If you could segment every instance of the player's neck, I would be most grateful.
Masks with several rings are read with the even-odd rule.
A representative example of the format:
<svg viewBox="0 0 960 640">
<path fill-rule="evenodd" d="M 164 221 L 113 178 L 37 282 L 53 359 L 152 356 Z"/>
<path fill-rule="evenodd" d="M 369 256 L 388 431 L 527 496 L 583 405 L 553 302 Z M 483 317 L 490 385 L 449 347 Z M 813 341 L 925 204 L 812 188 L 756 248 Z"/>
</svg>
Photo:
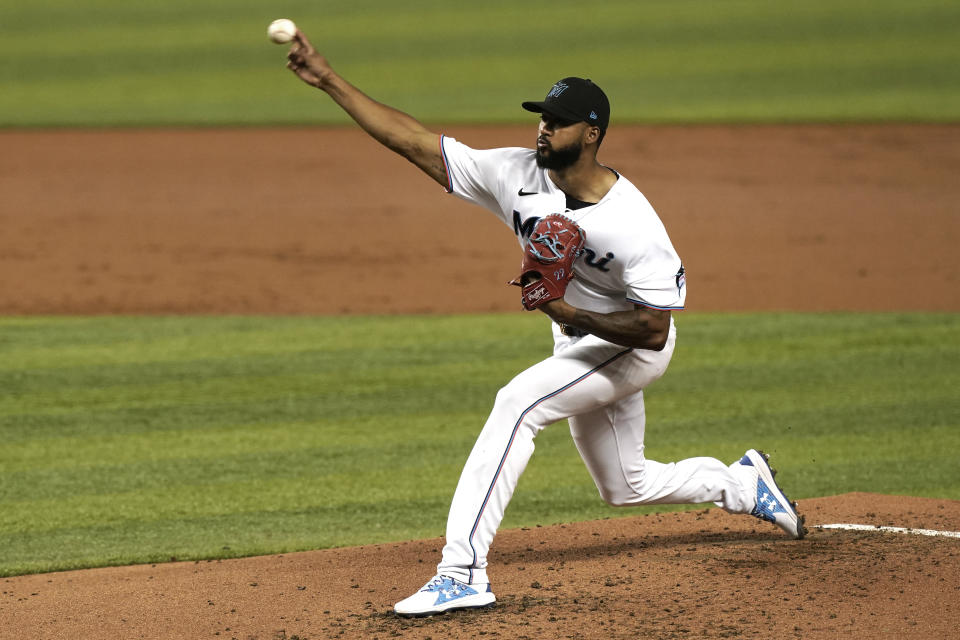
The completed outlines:
<svg viewBox="0 0 960 640">
<path fill-rule="evenodd" d="M 581 161 L 563 170 L 548 170 L 548 175 L 553 183 L 568 196 L 584 202 L 599 202 L 613 186 L 617 180 L 617 175 L 613 171 L 597 162 L 595 158 L 581 158 Z"/>
</svg>

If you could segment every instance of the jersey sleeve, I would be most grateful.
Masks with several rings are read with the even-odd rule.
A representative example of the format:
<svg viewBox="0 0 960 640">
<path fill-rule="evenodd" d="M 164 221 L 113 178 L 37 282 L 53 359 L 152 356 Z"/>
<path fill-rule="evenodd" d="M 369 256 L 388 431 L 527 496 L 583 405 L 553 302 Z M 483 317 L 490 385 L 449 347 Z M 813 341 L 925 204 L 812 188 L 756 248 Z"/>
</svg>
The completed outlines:
<svg viewBox="0 0 960 640">
<path fill-rule="evenodd" d="M 685 270 L 679 258 L 672 248 L 654 246 L 645 256 L 643 260 L 627 269 L 625 276 L 627 300 L 636 304 L 664 310 L 681 310 L 685 307 L 686 288 Z"/>
<path fill-rule="evenodd" d="M 476 150 L 447 136 L 441 136 L 440 144 L 448 180 L 447 191 L 467 201 L 483 207 L 493 212 L 506 221 L 507 214 L 502 204 L 505 200 L 502 176 L 504 170 L 511 168 L 510 149 Z"/>
</svg>

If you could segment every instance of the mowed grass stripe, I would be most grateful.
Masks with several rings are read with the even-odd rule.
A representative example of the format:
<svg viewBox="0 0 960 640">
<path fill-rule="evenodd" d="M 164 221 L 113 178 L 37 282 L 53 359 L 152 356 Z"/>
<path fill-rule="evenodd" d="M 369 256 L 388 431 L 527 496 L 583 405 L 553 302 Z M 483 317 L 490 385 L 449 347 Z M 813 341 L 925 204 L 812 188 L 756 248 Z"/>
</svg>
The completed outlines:
<svg viewBox="0 0 960 640">
<path fill-rule="evenodd" d="M 432 0 L 304 3 L 234 3 L 227 12 L 214 0 L 130 4 L 116 0 L 77 3 L 66 0 L 46 0 L 9 7 L 0 22 L 0 125 L 25 126 L 209 124 L 346 123 L 349 119 L 331 103 L 322 101 L 283 70 L 284 49 L 266 41 L 265 25 L 280 13 L 294 18 L 345 76 L 377 98 L 430 122 L 524 122 L 518 100 L 542 95 L 554 79 L 576 74 L 595 78 L 613 98 L 614 122 L 743 121 L 905 119 L 952 121 L 960 112 L 960 92 L 952 74 L 960 61 L 956 40 L 960 8 L 947 0 L 894 1 L 822 0 L 783 4 L 758 0 L 663 2 L 607 1 L 584 13 L 582 2 L 533 0 L 522 4 L 501 0 L 469 5 Z M 550 15 L 550 37 L 542 35 L 542 16 Z"/>
<path fill-rule="evenodd" d="M 503 369 L 516 373 L 549 348 L 550 337 L 536 317 L 522 317 L 509 324 L 502 319 L 491 327 L 489 319 L 437 318 L 428 321 L 416 316 L 397 319 L 328 319 L 278 318 L 205 320 L 117 319 L 61 321 L 53 331 L 46 322 L 9 321 L 14 330 L 5 332 L 4 364 L 0 377 L 7 391 L 0 399 L 0 427 L 8 442 L 41 436 L 115 434 L 121 432 L 216 428 L 251 422 L 276 422 L 325 417 L 402 416 L 422 413 L 424 401 L 433 402 L 445 412 L 490 405 L 491 390 L 503 381 Z M 63 350 L 62 367 L 57 367 L 56 349 Z"/>
<path fill-rule="evenodd" d="M 290 511 L 268 510 L 220 515 L 190 514 L 159 521 L 130 521 L 121 526 L 101 526 L 91 521 L 88 526 L 78 526 L 43 532 L 36 535 L 0 532 L 0 547 L 4 548 L 2 575 L 40 572 L 54 568 L 62 570 L 91 567 L 180 560 L 196 560 L 270 554 L 317 548 L 316 540 L 325 540 L 328 547 L 394 541 L 398 530 L 408 531 L 411 538 L 435 537 L 442 534 L 443 519 L 437 520 L 437 515 L 447 510 L 448 494 L 437 498 L 411 498 L 398 501 L 394 497 L 379 503 L 305 507 Z"/>
<path fill-rule="evenodd" d="M 0 325 L 0 559 L 0 574 L 180 558 L 216 558 L 441 535 L 457 476 L 499 388 L 517 372 L 550 352 L 548 325 L 540 314 L 336 318 L 278 317 L 0 318 Z M 956 469 L 960 460 L 960 316 L 949 314 L 685 314 L 678 314 L 680 341 L 670 372 L 647 391 L 649 457 L 666 461 L 703 454 L 734 460 L 748 447 L 763 446 L 773 454 L 794 498 L 855 490 L 960 498 Z M 562 423 L 543 432 L 503 526 L 518 526 L 630 514 L 638 510 L 613 511 L 602 503 Z M 56 351 L 66 354 L 58 368 Z"/>
<path fill-rule="evenodd" d="M 116 384 L 108 386 L 73 389 L 52 386 L 48 391 L 18 394 L 0 402 L 0 415 L 21 415 L 25 406 L 45 407 L 41 412 L 55 412 L 74 409 L 109 409 L 119 407 L 159 409 L 177 405 L 195 405 L 210 402 L 225 404 L 241 402 L 254 403 L 273 400 L 281 397 L 292 401 L 300 397 L 326 397 L 329 402 L 344 401 L 348 404 L 366 402 L 371 398 L 382 395 L 390 397 L 401 394 L 411 379 L 417 379 L 419 384 L 449 386 L 454 375 L 470 375 L 470 366 L 457 363 L 426 363 L 412 367 L 393 367 L 386 365 L 376 370 L 353 369 L 353 363 L 344 361 L 342 374 L 332 371 L 314 374 L 308 372 L 271 374 L 265 369 L 255 376 L 204 377 L 203 367 L 184 370 L 181 378 L 144 383 Z M 196 380 L 188 385 L 183 384 L 185 379 Z"/>
<path fill-rule="evenodd" d="M 446 413 L 422 412 L 415 416 L 364 417 L 342 422 L 324 418 L 294 422 L 266 424 L 248 424 L 210 429 L 161 429 L 137 434 L 134 439 L 127 433 L 81 436 L 45 437 L 10 445 L 17 458 L 6 461 L 5 472 L 74 471 L 79 474 L 89 473 L 97 468 L 114 468 L 118 465 L 147 463 L 160 465 L 181 462 L 189 465 L 193 459 L 209 457 L 214 450 L 220 457 L 256 455 L 268 453 L 290 453 L 322 445 L 327 456 L 342 455 L 358 448 L 410 443 L 426 446 L 435 441 L 461 435 L 459 431 L 473 419 L 473 413 Z M 346 446 L 338 446 L 338 442 L 349 442 Z M 431 428 L 418 429 L 427 423 Z"/>
<path fill-rule="evenodd" d="M 3 331 L 0 342 L 4 357 L 0 363 L 0 371 L 50 368 L 61 369 L 78 366 L 160 363 L 195 362 L 209 359 L 240 358 L 247 355 L 263 358 L 273 354 L 279 358 L 288 353 L 309 353 L 311 349 L 324 357 L 355 357 L 358 347 L 379 347 L 385 350 L 376 359 L 385 365 L 395 360 L 409 361 L 418 352 L 423 352 L 423 341 L 429 339 L 436 348 L 445 344 L 458 344 L 461 360 L 475 353 L 511 343 L 510 335 L 527 335 L 534 330 L 532 323 L 516 322 L 511 333 L 501 337 L 484 334 L 466 337 L 459 333 L 463 326 L 463 318 L 409 316 L 385 323 L 385 317 L 327 317 L 321 322 L 306 317 L 219 317 L 215 323 L 174 316 L 148 319 L 112 316 L 92 318 L 8 318 L 0 320 Z M 482 329 L 493 323 L 479 316 L 471 321 L 471 325 Z M 361 367 L 367 361 L 361 358 L 355 363 Z M 435 348 L 430 356 L 438 357 Z"/>
<path fill-rule="evenodd" d="M 433 494 L 449 495 L 461 463 L 433 462 L 430 466 L 437 481 L 436 487 L 420 489 L 421 474 L 412 461 L 422 462 L 418 452 L 412 452 L 414 445 L 394 447 L 393 453 L 382 455 L 375 464 L 365 464 L 375 452 L 369 448 L 357 450 L 341 464 L 331 468 L 327 467 L 328 457 L 308 453 L 286 455 L 266 454 L 257 462 L 246 456 L 214 459 L 207 472 L 227 471 L 224 478 L 212 481 L 207 477 L 177 480 L 165 486 L 135 487 L 126 484 L 123 491 L 104 492 L 5 502 L 0 518 L 0 530 L 10 531 L 29 519 L 31 531 L 35 533 L 69 527 L 83 521 L 100 526 L 175 519 L 192 514 L 215 516 L 265 511 L 270 512 L 296 511 L 311 507 L 333 507 L 383 502 L 398 494 L 417 497 Z M 439 454 L 443 446 L 425 447 L 424 454 Z M 308 465 L 285 473 L 285 465 Z M 246 470 L 246 477 L 239 477 L 233 470 Z M 171 465 L 171 470 L 176 470 L 180 465 Z M 148 467 L 143 471 L 157 471 Z"/>
</svg>

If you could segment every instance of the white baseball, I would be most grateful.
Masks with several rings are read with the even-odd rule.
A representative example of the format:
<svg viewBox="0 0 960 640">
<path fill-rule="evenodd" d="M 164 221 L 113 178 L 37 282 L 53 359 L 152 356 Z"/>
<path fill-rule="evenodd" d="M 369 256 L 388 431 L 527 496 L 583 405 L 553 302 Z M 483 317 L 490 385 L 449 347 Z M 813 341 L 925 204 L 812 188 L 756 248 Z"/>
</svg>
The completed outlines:
<svg viewBox="0 0 960 640">
<path fill-rule="evenodd" d="M 293 21 L 284 18 L 275 20 L 269 25 L 267 32 L 268 36 L 272 42 L 279 44 L 284 44 L 288 43 L 294 38 L 297 28 Z"/>
</svg>

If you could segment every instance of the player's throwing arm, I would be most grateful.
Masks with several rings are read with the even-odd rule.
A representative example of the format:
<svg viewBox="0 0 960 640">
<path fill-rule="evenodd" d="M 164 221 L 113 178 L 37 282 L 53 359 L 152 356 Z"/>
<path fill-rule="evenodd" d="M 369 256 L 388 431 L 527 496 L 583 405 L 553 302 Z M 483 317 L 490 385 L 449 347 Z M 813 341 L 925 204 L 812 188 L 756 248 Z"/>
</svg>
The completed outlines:
<svg viewBox="0 0 960 640">
<path fill-rule="evenodd" d="M 325 57 L 316 50 L 305 34 L 288 19 L 281 19 L 271 23 L 268 33 L 271 40 L 280 44 L 290 43 L 287 67 L 304 82 L 325 92 L 372 137 L 385 146 L 406 158 L 442 186 L 447 187 L 447 176 L 439 144 L 439 135 L 430 131 L 418 121 L 407 114 L 374 100 L 352 85 L 334 71 Z"/>
</svg>

